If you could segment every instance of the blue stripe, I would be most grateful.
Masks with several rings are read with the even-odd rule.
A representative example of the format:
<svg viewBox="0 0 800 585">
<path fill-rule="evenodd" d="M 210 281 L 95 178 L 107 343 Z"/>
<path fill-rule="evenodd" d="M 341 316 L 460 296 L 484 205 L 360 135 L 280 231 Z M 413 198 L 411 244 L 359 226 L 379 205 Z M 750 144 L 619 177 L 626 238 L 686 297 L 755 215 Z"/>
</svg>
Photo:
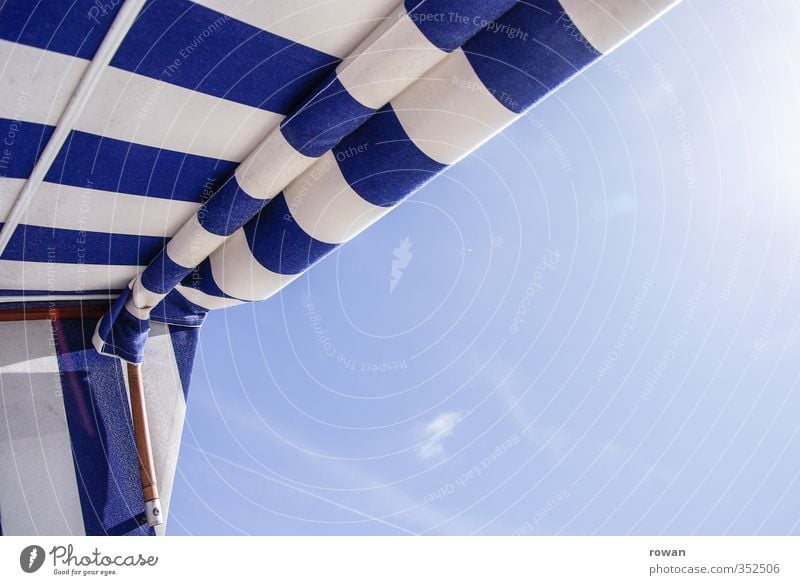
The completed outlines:
<svg viewBox="0 0 800 585">
<path fill-rule="evenodd" d="M 257 213 L 268 201 L 252 197 L 243 190 L 233 174 L 208 201 L 197 212 L 198 223 L 205 229 L 213 234 L 227 236 L 234 232 Z"/>
<path fill-rule="evenodd" d="M 220 298 L 234 298 L 221 290 L 213 277 L 213 273 L 210 261 L 207 257 L 193 272 L 185 277 L 181 283 L 184 286 L 197 289 L 204 293 Z"/>
<path fill-rule="evenodd" d="M 197 348 L 199 329 L 196 327 L 185 327 L 173 325 L 169 325 L 168 329 L 171 339 L 172 345 L 176 360 L 176 365 L 178 370 L 185 399 L 187 398 L 191 379 L 192 368 Z"/>
<path fill-rule="evenodd" d="M 46 175 L 45 181 L 58 184 L 192 202 L 200 202 L 207 183 L 222 184 L 233 172 L 238 163 L 141 145 L 73 130 Z M 28 178 L 41 150 L 55 129 L 51 126 L 28 122 L 15 122 L 0 118 L 0 129 L 13 128 L 13 145 L 9 147 L 11 153 L 7 161 L 0 150 L 0 176 L 12 178 Z"/>
<path fill-rule="evenodd" d="M 339 62 L 337 58 L 301 45 L 186 0 L 151 0 L 142 11 L 111 62 L 112 66 L 211 95 L 278 113 L 285 114 Z"/>
<path fill-rule="evenodd" d="M 86 535 L 153 535 L 153 530 L 142 524 L 144 509 L 131 418 L 120 360 L 98 355 L 90 343 L 95 323 L 94 319 L 68 319 L 53 321 L 53 331 L 61 377 L 61 382 Z"/>
<path fill-rule="evenodd" d="M 197 328 L 202 325 L 208 312 L 208 310 L 193 303 L 174 290 L 171 290 L 166 296 L 151 312 L 151 320 L 169 324 Z"/>
<path fill-rule="evenodd" d="M 293 114 L 282 122 L 281 131 L 288 142 L 294 149 L 309 157 L 318 157 L 328 151 L 345 136 L 365 122 L 374 110 L 361 104 L 348 93 L 334 72 L 321 84 L 322 88 L 300 105 Z"/>
<path fill-rule="evenodd" d="M 283 192 L 266 206 L 259 215 L 244 226 L 245 235 L 252 254 L 259 263 L 271 271 L 281 274 L 298 274 L 332 251 L 336 245 L 316 241 L 303 231 L 292 219 Z"/>
<path fill-rule="evenodd" d="M 133 194 L 192 202 L 200 201 L 204 190 L 203 185 L 209 182 L 220 184 L 231 175 L 238 163 L 141 145 L 73 130 L 44 179 L 49 182 Z"/>
<path fill-rule="evenodd" d="M 33 262 L 51 262 L 73 264 L 86 264 L 144 266 L 162 249 L 167 240 L 160 237 L 104 233 L 26 225 L 22 224 L 17 227 L 0 259 Z"/>
<path fill-rule="evenodd" d="M 0 6 L 0 38 L 6 40 L 86 59 L 91 59 L 97 50 L 122 3 L 96 0 L 47 0 L 36 2 L 32 0 L 5 0 Z"/>
<path fill-rule="evenodd" d="M 334 148 L 333 152 L 342 173 L 348 183 L 360 196 L 374 205 L 391 206 L 412 193 L 446 167 L 429 158 L 407 136 L 391 106 L 387 105 L 372 117 L 369 122 L 344 139 Z"/>
<path fill-rule="evenodd" d="M 556 0 L 541 0 L 536 6 L 520 3 L 496 21 L 497 32 L 486 30 L 466 43 L 463 48 L 471 65 L 482 82 L 502 105 L 516 113 L 521 113 L 587 65 L 601 56 L 579 32 Z M 502 31 L 519 31 L 519 34 L 502 34 Z"/>
<path fill-rule="evenodd" d="M 49 140 L 55 127 L 29 122 L 0 118 L 0 131 L 3 137 L 7 137 L 12 144 L 3 143 L 0 149 L 0 177 L 15 178 L 23 179 L 28 178 L 41 152 Z"/>
<path fill-rule="evenodd" d="M 441 50 L 449 52 L 459 47 L 488 23 L 494 20 L 515 4 L 516 0 L 424 0 L 405 0 L 405 8 L 411 19 L 430 42 Z"/>
<path fill-rule="evenodd" d="M 185 276 L 187 269 L 173 261 L 168 255 L 164 249 L 160 249 L 156 257 L 152 260 L 144 271 L 141 276 L 141 283 L 150 291 L 160 294 L 165 294 L 170 290 Z"/>
<path fill-rule="evenodd" d="M 99 351 L 106 354 L 111 354 L 133 363 L 142 363 L 144 348 L 150 328 L 149 321 L 140 320 L 128 311 L 125 305 L 132 295 L 130 288 L 126 288 L 114 302 L 109 311 L 100 321 L 98 329 L 98 336 L 102 341 L 102 346 Z"/>
</svg>

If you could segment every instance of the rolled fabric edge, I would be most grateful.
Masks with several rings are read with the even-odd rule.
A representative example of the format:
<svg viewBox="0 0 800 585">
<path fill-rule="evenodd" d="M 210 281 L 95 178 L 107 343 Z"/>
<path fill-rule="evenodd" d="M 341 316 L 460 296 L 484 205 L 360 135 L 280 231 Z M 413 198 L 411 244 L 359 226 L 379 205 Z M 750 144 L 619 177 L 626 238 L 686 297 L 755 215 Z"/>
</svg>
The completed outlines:
<svg viewBox="0 0 800 585">
<path fill-rule="evenodd" d="M 130 286 L 118 296 L 107 313 L 98 322 L 92 337 L 92 343 L 95 349 L 99 354 L 110 357 L 114 357 L 131 364 L 142 364 L 144 351 L 150 328 L 150 318 L 142 319 L 129 312 L 127 306 L 132 294 Z"/>
</svg>

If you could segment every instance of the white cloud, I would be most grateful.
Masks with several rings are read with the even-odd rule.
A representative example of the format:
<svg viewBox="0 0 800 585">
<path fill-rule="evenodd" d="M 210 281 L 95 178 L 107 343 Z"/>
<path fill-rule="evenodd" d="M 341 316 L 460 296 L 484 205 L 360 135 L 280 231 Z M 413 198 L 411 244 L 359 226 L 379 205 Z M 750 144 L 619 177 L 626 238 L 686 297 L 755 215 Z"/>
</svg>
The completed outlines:
<svg viewBox="0 0 800 585">
<path fill-rule="evenodd" d="M 443 443 L 444 439 L 453 434 L 456 425 L 462 417 L 462 413 L 457 411 L 441 413 L 431 421 L 424 425 L 418 432 L 421 440 L 423 441 L 419 449 L 419 453 L 423 458 L 428 459 L 441 456 L 445 453 Z"/>
</svg>

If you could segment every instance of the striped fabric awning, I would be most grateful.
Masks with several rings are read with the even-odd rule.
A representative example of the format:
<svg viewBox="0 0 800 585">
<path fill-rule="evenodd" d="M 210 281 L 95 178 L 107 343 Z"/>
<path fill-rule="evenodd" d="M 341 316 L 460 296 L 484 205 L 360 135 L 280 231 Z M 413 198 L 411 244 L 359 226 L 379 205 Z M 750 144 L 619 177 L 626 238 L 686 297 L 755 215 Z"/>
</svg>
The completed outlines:
<svg viewBox="0 0 800 585">
<path fill-rule="evenodd" d="M 672 5 L 674 0 L 538 0 L 532 3 L 501 0 L 372 0 L 223 3 L 219 0 L 128 0 L 123 3 L 61 0 L 40 4 L 9 0 L 0 8 L 0 49 L 5 66 L 0 104 L 5 146 L 0 159 L 0 216 L 5 224 L 0 235 L 0 291 L 8 301 L 121 295 L 93 339 L 98 351 L 140 363 L 150 321 L 198 326 L 208 310 L 269 297 L 339 245 L 352 238 L 449 165 L 454 164 L 549 93 Z"/>
<path fill-rule="evenodd" d="M 40 320 L 0 319 L 0 338 L 8 339 L 0 357 L 0 425 L 0 467 L 17 471 L 0 475 L 0 527 L 15 534 L 152 534 L 142 523 L 145 472 L 139 474 L 126 391 L 128 376 L 119 361 L 142 363 L 155 462 L 166 510 L 176 460 L 197 331 L 208 311 L 268 298 L 519 117 L 554 90 L 675 4 L 678 0 L 304 0 L 111 0 L 5 0 L 0 8 L 0 313 L 17 307 L 24 312 L 99 302 L 104 315 L 61 317 L 57 311 Z M 39 433 L 34 443 L 29 431 L 34 422 Z"/>
</svg>

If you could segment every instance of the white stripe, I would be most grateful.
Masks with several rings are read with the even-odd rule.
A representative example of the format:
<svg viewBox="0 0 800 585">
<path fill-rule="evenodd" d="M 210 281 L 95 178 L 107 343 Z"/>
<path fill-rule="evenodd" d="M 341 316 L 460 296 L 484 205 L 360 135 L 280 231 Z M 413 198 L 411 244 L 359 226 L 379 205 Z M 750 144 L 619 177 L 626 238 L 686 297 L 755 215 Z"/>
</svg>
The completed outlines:
<svg viewBox="0 0 800 585">
<path fill-rule="evenodd" d="M 12 42 L 0 40 L 0 64 L 2 64 L 2 83 L 0 83 L 0 117 L 15 120 L 20 119 L 41 124 L 55 125 L 88 66 L 89 61 Z"/>
<path fill-rule="evenodd" d="M 149 295 L 156 296 L 155 300 L 151 297 L 140 298 L 145 295 L 139 295 L 138 302 L 142 303 L 143 308 L 139 308 L 134 301 L 134 296 L 128 299 L 125 304 L 126 311 L 141 321 L 147 321 L 150 317 L 150 310 L 163 299 L 163 296 L 157 296 L 152 293 Z"/>
<path fill-rule="evenodd" d="M 409 16 L 401 5 L 400 9 L 387 19 L 356 48 L 337 68 L 337 76 L 350 95 L 363 105 L 378 109 L 438 62 L 446 57 L 447 53 L 439 49 L 428 40 Z"/>
<path fill-rule="evenodd" d="M 406 133 L 416 146 L 432 159 L 443 164 L 454 164 L 518 117 L 502 105 L 481 82 L 461 49 L 457 49 L 442 62 L 392 101 L 391 105 Z"/>
<path fill-rule="evenodd" d="M 312 165 L 316 158 L 308 157 L 296 151 L 287 141 L 280 130 L 276 129 L 260 144 L 235 171 L 236 179 L 243 190 L 252 197 L 266 200 L 272 198 L 290 182 Z"/>
<path fill-rule="evenodd" d="M 249 301 L 261 300 L 270 296 L 298 277 L 300 275 L 282 275 L 271 271 L 263 266 L 252 256 L 243 230 L 239 229 L 226 240 L 225 244 L 210 257 L 211 268 L 214 281 L 224 293 L 242 300 Z"/>
<path fill-rule="evenodd" d="M 128 362 L 122 358 L 120 358 L 113 353 L 105 351 L 104 350 L 107 344 L 99 335 L 99 331 L 101 322 L 98 321 L 92 336 L 92 344 L 96 352 L 101 355 L 114 358 L 119 359 L 126 363 L 135 363 L 133 362 Z M 127 373 L 123 374 L 127 385 Z M 127 399 L 130 407 L 130 398 L 128 395 Z"/>
<path fill-rule="evenodd" d="M 110 67 L 104 73 L 76 127 L 83 131 L 149 146 L 214 158 L 240 162 L 281 121 L 282 115 L 241 104 L 133 73 Z"/>
<path fill-rule="evenodd" d="M 145 345 L 143 363 L 141 368 L 150 436 L 151 436 L 156 477 L 165 520 L 167 520 L 171 493 L 184 423 L 186 406 L 179 372 L 168 326 L 164 324 L 153 322 Z M 162 525 L 155 530 L 162 535 L 166 527 Z"/>
<path fill-rule="evenodd" d="M 373 205 L 361 197 L 352 189 L 343 176 L 333 154 L 329 151 L 314 165 L 284 190 L 287 205 L 294 219 L 303 230 L 316 240 L 332 244 L 338 244 L 349 240 L 386 213 L 390 208 Z"/>
<path fill-rule="evenodd" d="M 202 291 L 191 286 L 178 285 L 175 290 L 189 301 L 199 306 L 208 310 L 212 310 L 225 308 L 240 305 L 244 302 L 237 299 L 232 299 L 210 295 Z"/>
<path fill-rule="evenodd" d="M 0 322 L 0 338 L 2 345 L 0 357 L 0 470 L 0 511 L 3 533 L 9 535 L 81 535 L 85 533 L 57 360 L 50 320 Z"/>
<path fill-rule="evenodd" d="M 348 54 L 380 21 L 399 0 L 279 0 L 271 0 L 267 2 L 232 2 L 228 0 L 193 0 L 197 3 L 282 37 L 339 58 Z"/>
<path fill-rule="evenodd" d="M 197 203 L 117 193 L 107 191 L 43 182 L 25 214 L 22 224 L 53 228 L 144 236 L 171 237 L 201 206 Z M 0 222 L 4 221 L 13 195 L 24 183 L 24 179 L 0 178 Z"/>
<path fill-rule="evenodd" d="M 193 268 L 201 262 L 225 240 L 225 236 L 217 235 L 208 231 L 200 225 L 196 213 L 184 224 L 167 245 L 166 251 L 170 259 L 187 269 Z"/>
<path fill-rule="evenodd" d="M 583 35 L 599 52 L 606 54 L 649 23 L 656 19 L 680 0 L 559 0 L 567 14 Z"/>
<path fill-rule="evenodd" d="M 76 130 L 149 146 L 214 158 L 240 162 L 283 119 L 283 115 L 226 100 L 109 66 L 102 73 L 82 115 L 75 123 Z M 51 125 L 55 125 L 90 61 L 54 52 L 0 40 L 0 63 L 5 65 L 0 86 L 0 117 Z"/>
<path fill-rule="evenodd" d="M 40 290 L 67 291 L 124 289 L 142 267 L 136 266 L 81 264 L 65 263 L 0 260 L 0 289 L 17 290 Z"/>
<path fill-rule="evenodd" d="M 5 222 L 19 193 L 24 185 L 26 179 L 11 179 L 0 176 L 0 221 Z"/>
<path fill-rule="evenodd" d="M 131 295 L 125 305 L 126 310 L 135 317 L 140 320 L 145 321 L 150 318 L 150 310 L 163 300 L 166 295 L 151 291 L 145 287 L 141 280 L 141 273 L 128 285 L 131 290 Z"/>
<path fill-rule="evenodd" d="M 103 70 L 108 64 L 130 28 L 146 0 L 127 0 L 122 6 L 75 90 L 57 123 L 56 127 L 36 163 L 25 185 L 11 209 L 6 223 L 0 229 L 0 256 L 6 248 L 27 207 L 70 133 L 76 120 L 80 117 L 87 102 L 98 81 Z"/>
</svg>

